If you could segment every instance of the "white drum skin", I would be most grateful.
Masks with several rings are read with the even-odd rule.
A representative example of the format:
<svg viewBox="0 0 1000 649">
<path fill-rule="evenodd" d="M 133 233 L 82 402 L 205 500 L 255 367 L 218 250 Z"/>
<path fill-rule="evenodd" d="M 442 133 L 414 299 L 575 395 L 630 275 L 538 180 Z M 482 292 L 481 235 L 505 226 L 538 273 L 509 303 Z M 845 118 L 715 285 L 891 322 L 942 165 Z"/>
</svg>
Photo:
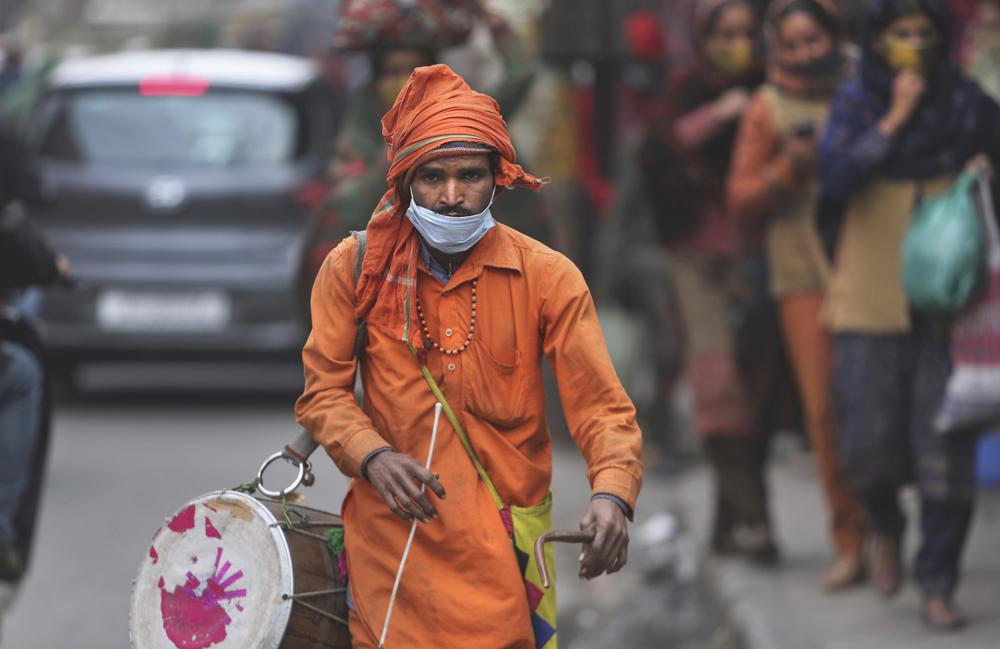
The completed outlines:
<svg viewBox="0 0 1000 649">
<path fill-rule="evenodd" d="M 130 614 L 130 636 L 133 649 L 278 649 L 288 625 L 293 602 L 284 596 L 294 593 L 292 560 L 287 541 L 274 516 L 262 503 L 247 495 L 231 490 L 204 495 L 186 504 L 158 529 L 140 565 L 133 587 Z"/>
</svg>

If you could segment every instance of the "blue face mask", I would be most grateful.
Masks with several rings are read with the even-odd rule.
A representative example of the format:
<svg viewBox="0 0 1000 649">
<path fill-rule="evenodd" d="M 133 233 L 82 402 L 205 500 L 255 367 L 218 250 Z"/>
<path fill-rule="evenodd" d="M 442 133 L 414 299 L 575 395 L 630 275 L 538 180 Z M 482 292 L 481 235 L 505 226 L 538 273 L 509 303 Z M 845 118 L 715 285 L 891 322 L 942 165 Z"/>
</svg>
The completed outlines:
<svg viewBox="0 0 1000 649">
<path fill-rule="evenodd" d="M 418 205 L 411 189 L 411 201 L 405 215 L 431 248 L 446 254 L 454 254 L 466 252 L 478 243 L 495 224 L 490 211 L 495 195 L 495 190 L 490 202 L 484 210 L 478 214 L 469 216 L 447 216 Z"/>
</svg>

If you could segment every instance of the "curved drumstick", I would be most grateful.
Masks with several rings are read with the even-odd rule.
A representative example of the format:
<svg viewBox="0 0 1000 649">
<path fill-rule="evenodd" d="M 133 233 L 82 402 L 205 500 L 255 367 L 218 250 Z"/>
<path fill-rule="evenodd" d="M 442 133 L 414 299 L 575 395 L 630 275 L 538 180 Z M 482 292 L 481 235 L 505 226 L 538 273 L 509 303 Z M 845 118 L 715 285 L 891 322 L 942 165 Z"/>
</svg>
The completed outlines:
<svg viewBox="0 0 1000 649">
<path fill-rule="evenodd" d="M 534 552 L 541 578 L 543 587 L 547 590 L 551 585 L 548 568 L 544 553 L 544 544 L 551 542 L 582 543 L 589 543 L 594 540 L 596 533 L 596 528 L 592 526 L 583 530 L 577 531 L 551 531 L 538 536 L 534 546 Z"/>
</svg>

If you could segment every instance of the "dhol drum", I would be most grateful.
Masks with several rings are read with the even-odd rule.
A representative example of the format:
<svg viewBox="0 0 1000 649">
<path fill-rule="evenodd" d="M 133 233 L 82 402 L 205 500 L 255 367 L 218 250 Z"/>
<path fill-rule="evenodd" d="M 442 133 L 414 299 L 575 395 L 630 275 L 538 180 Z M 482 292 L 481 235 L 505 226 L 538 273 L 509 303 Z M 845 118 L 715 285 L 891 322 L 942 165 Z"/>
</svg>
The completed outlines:
<svg viewBox="0 0 1000 649">
<path fill-rule="evenodd" d="M 347 649 L 351 646 L 347 623 L 346 591 L 333 550 L 342 522 L 338 515 L 276 500 L 253 497 L 233 490 L 208 494 L 187 503 L 158 530 L 140 566 L 133 587 L 130 615 L 130 634 L 133 649 Z"/>
</svg>

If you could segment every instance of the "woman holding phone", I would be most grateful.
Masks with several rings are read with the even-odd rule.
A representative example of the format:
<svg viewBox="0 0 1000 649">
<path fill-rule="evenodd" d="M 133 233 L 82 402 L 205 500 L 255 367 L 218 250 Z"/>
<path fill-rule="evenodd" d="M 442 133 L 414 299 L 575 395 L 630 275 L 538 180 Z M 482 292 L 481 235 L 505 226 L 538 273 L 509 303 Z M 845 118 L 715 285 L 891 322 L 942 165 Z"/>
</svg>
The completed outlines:
<svg viewBox="0 0 1000 649">
<path fill-rule="evenodd" d="M 818 138 L 826 123 L 832 96 L 849 68 L 841 40 L 842 32 L 835 4 L 827 0 L 779 0 L 770 6 L 765 26 L 769 50 L 768 81 L 753 97 L 744 114 L 734 150 L 727 190 L 729 213 L 745 224 L 763 224 L 771 293 L 778 304 L 785 343 L 791 359 L 830 515 L 836 559 L 823 577 L 823 587 L 834 591 L 857 583 L 863 579 L 864 516 L 860 504 L 847 485 L 840 463 L 832 399 L 832 340 L 821 324 L 820 316 L 829 269 L 815 225 L 818 190 L 817 172 Z"/>
</svg>

